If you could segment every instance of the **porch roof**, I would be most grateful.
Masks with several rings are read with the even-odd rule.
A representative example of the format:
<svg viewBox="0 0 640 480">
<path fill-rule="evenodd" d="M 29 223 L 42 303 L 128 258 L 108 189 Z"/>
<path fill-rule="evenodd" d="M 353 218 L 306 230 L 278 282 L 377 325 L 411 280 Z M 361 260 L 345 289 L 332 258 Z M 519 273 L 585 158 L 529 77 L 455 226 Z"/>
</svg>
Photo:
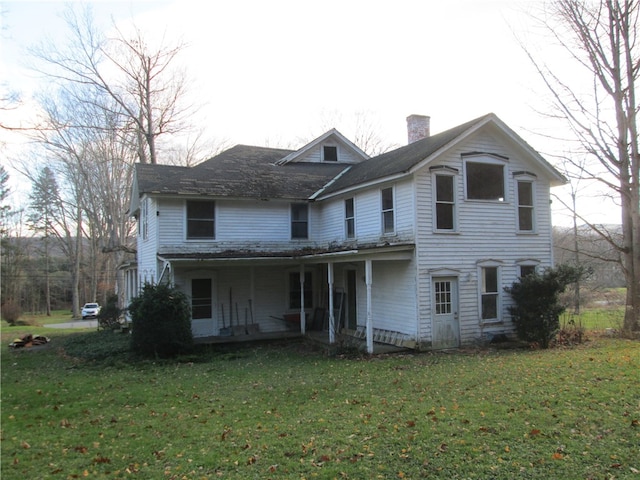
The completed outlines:
<svg viewBox="0 0 640 480">
<path fill-rule="evenodd" d="M 187 264 L 196 263 L 200 264 L 204 262 L 208 263 L 237 262 L 274 264 L 323 263 L 330 261 L 352 261 L 357 258 L 364 257 L 380 260 L 408 260 L 412 258 L 415 244 L 411 242 L 374 244 L 351 246 L 344 246 L 329 248 L 305 248 L 293 250 L 271 251 L 243 250 L 229 250 L 214 252 L 201 252 L 175 253 L 167 252 L 157 254 L 160 260 L 172 263 Z"/>
</svg>

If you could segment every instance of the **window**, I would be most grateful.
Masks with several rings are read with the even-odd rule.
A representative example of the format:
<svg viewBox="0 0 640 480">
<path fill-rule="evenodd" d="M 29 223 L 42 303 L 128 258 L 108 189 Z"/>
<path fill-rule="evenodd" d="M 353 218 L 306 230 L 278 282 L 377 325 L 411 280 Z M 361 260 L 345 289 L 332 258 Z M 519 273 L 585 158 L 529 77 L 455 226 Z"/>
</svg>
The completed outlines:
<svg viewBox="0 0 640 480">
<path fill-rule="evenodd" d="M 436 314 L 440 315 L 443 314 L 450 314 L 452 311 L 452 302 L 451 281 L 434 281 L 435 293 L 435 306 Z"/>
<path fill-rule="evenodd" d="M 518 207 L 518 229 L 521 231 L 534 231 L 534 213 L 533 190 L 533 183 L 530 181 L 517 181 Z"/>
<path fill-rule="evenodd" d="M 345 200 L 345 235 L 347 239 L 351 239 L 355 238 L 355 220 L 354 201 L 353 197 Z"/>
<path fill-rule="evenodd" d="M 308 204 L 291 204 L 291 237 L 294 239 L 304 239 L 308 238 Z"/>
<path fill-rule="evenodd" d="M 148 213 L 149 207 L 148 209 L 149 198 L 144 198 L 142 205 L 142 212 L 141 216 L 142 218 L 141 227 L 141 231 L 142 237 L 145 241 L 148 237 Z"/>
<path fill-rule="evenodd" d="M 520 277 L 522 278 L 526 276 L 531 275 L 536 273 L 536 269 L 535 265 L 520 265 L 519 270 L 520 268 Z"/>
<path fill-rule="evenodd" d="M 215 202 L 211 201 L 187 201 L 187 239 L 215 239 Z"/>
<path fill-rule="evenodd" d="M 327 161 L 336 162 L 338 161 L 338 155 L 337 146 L 330 146 L 326 145 L 324 146 L 323 147 L 323 161 Z"/>
<path fill-rule="evenodd" d="M 384 234 L 392 233 L 395 231 L 394 218 L 394 209 L 393 188 L 389 187 L 381 190 L 381 200 L 382 222 L 382 230 Z"/>
<path fill-rule="evenodd" d="M 435 175 L 436 195 L 436 230 L 455 230 L 454 217 L 455 219 L 454 210 L 455 205 L 454 194 L 454 183 L 455 177 L 451 175 Z"/>
<path fill-rule="evenodd" d="M 499 293 L 498 286 L 499 282 L 498 277 L 498 267 L 490 266 L 492 267 L 482 267 L 481 272 L 481 318 L 483 322 L 490 321 L 499 321 Z"/>
<path fill-rule="evenodd" d="M 192 289 L 191 301 L 192 315 L 192 319 L 207 319 L 212 318 L 212 279 L 192 279 Z"/>
<path fill-rule="evenodd" d="M 289 272 L 289 309 L 300 309 L 301 303 L 300 292 L 301 294 L 300 273 L 298 272 Z M 304 308 L 313 308 L 312 293 L 313 292 L 312 283 L 312 272 L 304 272 L 304 301 L 305 303 Z"/>
<path fill-rule="evenodd" d="M 504 172 L 504 165 L 497 163 L 489 163 L 469 161 L 466 164 L 466 191 L 467 199 L 497 201 L 501 202 L 505 201 Z"/>
</svg>

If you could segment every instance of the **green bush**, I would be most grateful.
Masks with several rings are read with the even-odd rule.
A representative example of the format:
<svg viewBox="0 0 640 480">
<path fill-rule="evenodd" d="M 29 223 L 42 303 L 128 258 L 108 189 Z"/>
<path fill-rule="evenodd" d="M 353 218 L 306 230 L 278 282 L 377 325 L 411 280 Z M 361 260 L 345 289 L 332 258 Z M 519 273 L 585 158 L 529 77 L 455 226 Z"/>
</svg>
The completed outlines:
<svg viewBox="0 0 640 480">
<path fill-rule="evenodd" d="M 120 327 L 120 319 L 122 311 L 118 306 L 118 296 L 115 294 L 110 294 L 107 299 L 106 304 L 101 309 L 97 317 L 99 329 L 111 330 Z"/>
<path fill-rule="evenodd" d="M 538 344 L 541 348 L 548 348 L 551 342 L 555 339 L 560 327 L 559 318 L 566 308 L 559 300 L 560 295 L 568 285 L 578 280 L 582 276 L 581 269 L 566 265 L 561 265 L 556 268 L 549 268 L 541 274 L 535 273 L 523 277 L 505 289 L 515 301 L 515 306 L 508 307 L 518 336 L 521 340 Z"/>
<path fill-rule="evenodd" d="M 185 294 L 167 285 L 153 285 L 147 284 L 140 295 L 132 300 L 129 309 L 132 321 L 132 351 L 144 356 L 167 357 L 190 352 L 194 343 L 191 328 L 191 318 L 190 303 Z"/>
</svg>

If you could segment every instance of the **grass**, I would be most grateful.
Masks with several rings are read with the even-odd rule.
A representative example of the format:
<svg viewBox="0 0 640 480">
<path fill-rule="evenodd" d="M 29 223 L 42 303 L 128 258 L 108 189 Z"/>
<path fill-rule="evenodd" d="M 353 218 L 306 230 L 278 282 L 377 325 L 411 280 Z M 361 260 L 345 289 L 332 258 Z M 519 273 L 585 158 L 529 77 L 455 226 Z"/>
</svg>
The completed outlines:
<svg viewBox="0 0 640 480">
<path fill-rule="evenodd" d="M 370 357 L 326 357 L 300 343 L 256 344 L 234 349 L 208 347 L 190 357 L 171 361 L 134 361 L 127 352 L 127 337 L 104 331 L 53 335 L 50 349 L 10 352 L 2 341 L 2 477 L 8 479 L 39 478 L 108 478 L 199 479 L 300 478 L 601 479 L 640 478 L 640 345 L 627 340 L 597 337 L 576 348 L 541 351 L 482 351 L 451 353 L 423 353 Z"/>
</svg>

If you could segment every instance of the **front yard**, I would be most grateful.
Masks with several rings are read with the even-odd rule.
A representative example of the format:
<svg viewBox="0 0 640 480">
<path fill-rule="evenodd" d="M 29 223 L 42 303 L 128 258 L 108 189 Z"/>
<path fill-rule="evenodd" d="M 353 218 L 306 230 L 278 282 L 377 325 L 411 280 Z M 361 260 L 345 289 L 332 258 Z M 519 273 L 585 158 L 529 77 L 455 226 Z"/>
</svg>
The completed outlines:
<svg viewBox="0 0 640 480">
<path fill-rule="evenodd" d="M 640 479 L 640 345 L 636 342 L 593 335 L 585 345 L 545 351 L 480 351 L 453 353 L 421 353 L 368 357 L 327 357 L 298 342 L 251 345 L 234 349 L 209 347 L 195 355 L 176 361 L 128 361 L 125 336 L 107 332 L 55 333 L 49 347 L 39 351 L 10 352 L 3 334 L 2 359 L 2 478 L 165 478 L 169 479 L 250 478 L 486 478 Z"/>
</svg>

